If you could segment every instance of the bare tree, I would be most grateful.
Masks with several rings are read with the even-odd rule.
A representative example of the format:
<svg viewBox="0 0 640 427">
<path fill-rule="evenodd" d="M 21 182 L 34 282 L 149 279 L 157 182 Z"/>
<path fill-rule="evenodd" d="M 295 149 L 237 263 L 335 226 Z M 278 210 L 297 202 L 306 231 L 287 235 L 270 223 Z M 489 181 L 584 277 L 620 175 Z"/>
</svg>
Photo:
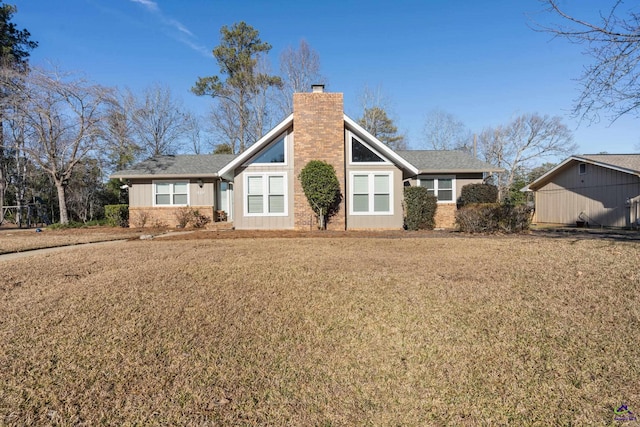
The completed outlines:
<svg viewBox="0 0 640 427">
<path fill-rule="evenodd" d="M 297 50 L 290 46 L 281 53 L 280 58 L 280 70 L 283 82 L 282 90 L 280 91 L 279 102 L 282 115 L 286 116 L 292 113 L 293 109 L 293 93 L 300 92 L 310 92 L 312 84 L 325 83 L 326 79 L 320 74 L 320 56 L 303 38 L 299 44 Z"/>
<path fill-rule="evenodd" d="M 132 116 L 133 132 L 138 145 L 146 157 L 151 157 L 161 155 L 174 154 L 179 151 L 183 143 L 183 137 L 189 126 L 191 117 L 182 106 L 181 102 L 173 98 L 170 87 L 156 84 L 145 89 L 141 99 L 136 102 L 136 106 Z"/>
<path fill-rule="evenodd" d="M 452 114 L 440 109 L 434 109 L 427 113 L 423 130 L 424 143 L 427 149 L 440 150 L 462 150 L 470 152 L 473 146 L 471 132 L 459 119 Z"/>
<path fill-rule="evenodd" d="M 23 121 L 25 129 L 23 150 L 30 160 L 49 175 L 56 187 L 59 205 L 60 223 L 68 223 L 68 214 L 66 202 L 66 187 L 76 166 L 96 148 L 101 132 L 100 124 L 104 116 L 105 100 L 108 94 L 108 90 L 71 75 L 57 72 L 35 69 L 26 77 L 21 101 L 11 113 L 16 117 Z"/>
<path fill-rule="evenodd" d="M 363 111 L 362 116 L 358 119 L 358 123 L 370 133 L 388 146 L 395 150 L 403 150 L 407 148 L 406 137 L 398 132 L 397 126 L 394 125 L 393 120 L 388 113 L 390 109 L 390 102 L 387 97 L 383 95 L 381 88 L 371 89 L 367 86 L 365 86 L 360 97 L 361 106 Z"/>
<path fill-rule="evenodd" d="M 502 198 L 511 186 L 518 175 L 523 175 L 538 163 L 548 158 L 572 153 L 578 148 L 573 142 L 571 133 L 560 117 L 541 116 L 535 113 L 521 115 L 505 126 L 485 129 L 479 136 L 480 149 L 485 161 L 499 167 L 504 168 L 506 172 L 498 175 L 497 184 Z"/>
<path fill-rule="evenodd" d="M 610 119 L 614 120 L 625 114 L 640 115 L 640 9 L 637 2 L 625 10 L 625 3 L 621 0 L 611 1 L 607 12 L 600 12 L 599 22 L 590 22 L 571 15 L 561 8 L 557 0 L 542 0 L 550 13 L 562 19 L 562 23 L 557 25 L 538 25 L 538 28 L 554 35 L 585 46 L 584 53 L 593 59 L 593 63 L 586 66 L 583 74 L 580 79 L 582 83 L 582 91 L 574 106 L 574 112 L 578 116 L 592 120 L 598 120 L 600 111 L 609 111 L 612 115 Z"/>
<path fill-rule="evenodd" d="M 105 119 L 103 125 L 103 135 L 104 142 L 103 151 L 109 168 L 117 170 L 121 170 L 130 165 L 140 156 L 142 149 L 137 143 L 134 136 L 134 127 L 133 116 L 136 109 L 136 101 L 135 97 L 129 90 L 116 93 L 109 101 Z"/>
</svg>

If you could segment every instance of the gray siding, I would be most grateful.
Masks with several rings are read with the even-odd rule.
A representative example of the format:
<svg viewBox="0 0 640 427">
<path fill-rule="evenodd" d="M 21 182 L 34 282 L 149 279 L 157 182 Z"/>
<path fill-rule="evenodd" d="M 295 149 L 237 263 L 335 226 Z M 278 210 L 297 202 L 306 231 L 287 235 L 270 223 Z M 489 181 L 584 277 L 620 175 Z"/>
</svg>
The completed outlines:
<svg viewBox="0 0 640 427">
<path fill-rule="evenodd" d="M 620 227 L 628 226 L 628 220 L 629 210 L 626 205 L 627 199 L 640 195 L 640 177 L 591 164 L 586 165 L 586 174 L 579 175 L 579 162 L 572 161 L 546 185 L 535 192 L 536 210 L 534 221 L 540 223 L 575 224 L 582 212 L 584 219 L 592 225 L 598 225 Z"/>
<path fill-rule="evenodd" d="M 153 179 L 139 180 L 131 180 L 131 186 L 129 190 L 129 205 L 132 207 L 153 207 Z M 189 187 L 189 206 L 214 206 L 215 194 L 215 184 L 213 180 L 205 181 L 201 189 L 196 180 L 187 180 L 190 182 Z M 186 179 L 163 179 L 158 181 L 186 181 Z"/>
<path fill-rule="evenodd" d="M 234 215 L 233 222 L 236 229 L 294 229 L 294 188 L 293 135 L 290 129 L 286 139 L 287 161 L 287 165 L 250 165 L 236 169 L 234 177 L 234 192 L 233 196 L 234 210 Z M 267 173 L 276 172 L 282 172 L 286 173 L 287 190 L 287 196 L 286 200 L 288 216 L 247 216 L 245 213 L 246 195 L 244 187 L 245 185 L 245 172 L 263 172 Z M 281 134 L 275 137 L 276 140 L 282 135 Z"/>
<path fill-rule="evenodd" d="M 403 229 L 403 211 L 402 207 L 403 193 L 403 180 L 402 171 L 394 165 L 359 165 L 347 164 L 346 183 L 346 193 L 343 200 L 345 204 L 347 217 L 347 229 Z M 354 215 L 350 214 L 349 197 L 351 193 L 350 183 L 350 173 L 358 171 L 365 172 L 392 172 L 393 197 L 392 201 L 393 205 L 393 215 Z"/>
</svg>

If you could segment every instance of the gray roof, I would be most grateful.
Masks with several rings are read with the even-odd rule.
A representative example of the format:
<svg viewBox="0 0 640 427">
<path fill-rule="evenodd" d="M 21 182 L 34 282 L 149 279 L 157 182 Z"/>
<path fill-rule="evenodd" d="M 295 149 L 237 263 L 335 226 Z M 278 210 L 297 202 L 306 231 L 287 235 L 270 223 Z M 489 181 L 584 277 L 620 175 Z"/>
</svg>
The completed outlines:
<svg viewBox="0 0 640 427">
<path fill-rule="evenodd" d="M 605 165 L 609 165 L 634 172 L 640 173 L 640 154 L 587 154 L 574 157 L 581 158 Z"/>
<path fill-rule="evenodd" d="M 453 172 L 460 173 L 499 172 L 503 171 L 503 169 L 496 167 L 478 159 L 466 152 L 458 150 L 406 150 L 404 151 L 397 151 L 398 154 L 419 169 L 421 173 L 449 173 Z"/>
<path fill-rule="evenodd" d="M 130 169 L 118 171 L 111 175 L 111 178 L 147 178 L 152 175 L 155 178 L 164 178 L 189 177 L 194 178 L 203 177 L 218 177 L 218 171 L 235 158 L 237 155 L 223 154 L 211 154 L 207 155 L 177 155 L 157 156 L 134 165 Z"/>
</svg>

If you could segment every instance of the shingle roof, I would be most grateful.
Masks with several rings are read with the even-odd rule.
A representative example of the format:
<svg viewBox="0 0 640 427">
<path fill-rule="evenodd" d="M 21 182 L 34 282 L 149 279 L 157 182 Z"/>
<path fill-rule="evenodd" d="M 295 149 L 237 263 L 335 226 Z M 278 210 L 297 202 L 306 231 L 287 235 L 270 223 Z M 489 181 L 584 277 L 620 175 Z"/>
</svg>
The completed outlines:
<svg viewBox="0 0 640 427">
<path fill-rule="evenodd" d="M 455 150 L 407 150 L 403 151 L 397 151 L 398 154 L 419 169 L 421 173 L 436 173 L 455 172 L 460 173 L 469 172 L 499 172 L 503 170 L 478 159 L 463 151 Z"/>
<path fill-rule="evenodd" d="M 112 178 L 139 178 L 153 176 L 154 178 L 169 177 L 217 177 L 217 172 L 237 156 L 236 155 L 222 154 L 211 154 L 207 155 L 178 155 L 160 156 L 149 159 L 132 166 L 130 169 L 118 171 L 111 175 Z"/>
<path fill-rule="evenodd" d="M 640 154 L 587 154 L 580 156 L 575 156 L 596 162 L 613 166 L 635 172 L 640 172 Z"/>
</svg>

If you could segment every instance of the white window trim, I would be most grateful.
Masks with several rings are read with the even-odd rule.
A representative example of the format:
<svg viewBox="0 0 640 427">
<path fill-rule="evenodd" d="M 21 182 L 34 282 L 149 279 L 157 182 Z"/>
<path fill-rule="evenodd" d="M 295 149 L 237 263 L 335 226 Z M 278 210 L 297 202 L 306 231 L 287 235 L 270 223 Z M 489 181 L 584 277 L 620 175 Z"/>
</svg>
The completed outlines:
<svg viewBox="0 0 640 427">
<path fill-rule="evenodd" d="M 288 216 L 288 174 L 285 172 L 249 172 L 244 174 L 243 182 L 244 188 L 243 193 L 243 207 L 244 215 L 248 217 L 263 217 L 268 216 L 277 217 Z M 269 196 L 268 189 L 268 176 L 282 176 L 284 180 L 284 212 L 280 213 L 268 213 L 268 197 Z M 263 188 L 263 213 L 248 213 L 248 201 L 249 177 L 259 176 L 263 178 L 262 182 Z"/>
<path fill-rule="evenodd" d="M 288 165 L 288 151 L 289 137 L 288 133 L 283 133 L 285 134 L 280 134 L 252 156 L 249 160 L 241 166 L 247 167 L 251 166 L 272 167 L 279 167 Z M 264 151 L 268 149 L 274 144 L 280 140 L 280 139 L 284 139 L 283 143 L 284 147 L 284 163 L 263 163 L 253 162 L 253 160 L 259 157 Z"/>
<path fill-rule="evenodd" d="M 348 136 L 347 147 L 348 145 L 348 159 L 350 165 L 372 166 L 381 165 L 390 165 L 391 163 L 387 158 L 378 151 L 365 142 L 360 138 L 351 132 L 349 132 L 347 136 Z M 352 156 L 352 138 L 354 138 L 359 142 L 378 156 L 384 160 L 381 162 L 354 162 Z"/>
<path fill-rule="evenodd" d="M 437 203 L 440 204 L 453 204 L 457 203 L 456 179 L 456 175 L 426 175 L 418 178 L 417 185 L 420 186 L 422 180 L 434 179 L 434 194 L 437 198 L 438 190 L 438 183 L 440 179 L 452 179 L 452 194 L 453 200 L 449 201 L 442 201 L 438 200 Z"/>
<path fill-rule="evenodd" d="M 151 189 L 152 193 L 152 206 L 157 207 L 181 207 L 190 205 L 190 189 L 191 185 L 189 180 L 153 180 Z M 171 203 L 167 204 L 156 204 L 156 183 L 185 184 L 187 185 L 187 204 L 173 204 L 173 197 L 175 193 L 173 191 L 173 185 L 172 187 L 172 191 L 170 194 L 170 199 Z"/>
<path fill-rule="evenodd" d="M 394 173 L 391 171 L 350 171 L 349 176 L 349 214 L 357 216 L 385 216 L 394 214 Z M 354 184 L 354 175 L 368 175 L 369 183 L 369 210 L 366 212 L 354 212 L 353 208 Z M 374 186 L 373 181 L 375 175 L 385 175 L 389 177 L 389 212 L 374 212 L 374 197 L 370 197 L 376 194 L 373 192 Z"/>
</svg>

